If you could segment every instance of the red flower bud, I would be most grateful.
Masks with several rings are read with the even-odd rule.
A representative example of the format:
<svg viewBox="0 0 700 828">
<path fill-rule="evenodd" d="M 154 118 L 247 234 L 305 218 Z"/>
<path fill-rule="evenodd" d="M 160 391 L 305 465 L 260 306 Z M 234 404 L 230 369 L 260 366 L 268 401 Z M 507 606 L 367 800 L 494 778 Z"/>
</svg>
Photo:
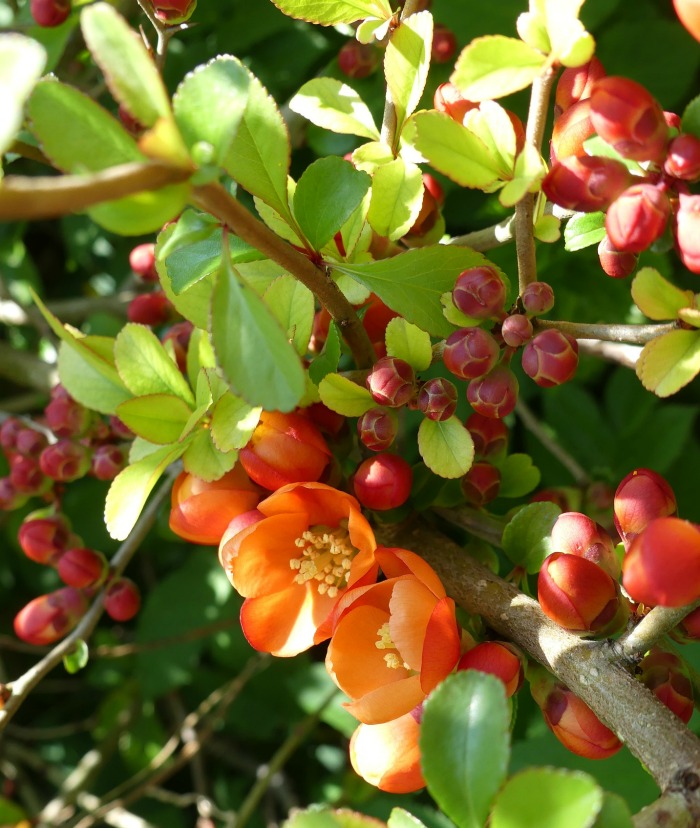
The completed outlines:
<svg viewBox="0 0 700 828">
<path fill-rule="evenodd" d="M 538 316 L 546 313 L 553 308 L 555 300 L 552 287 L 546 282 L 537 281 L 529 283 L 523 290 L 520 299 L 526 313 L 530 316 Z"/>
<path fill-rule="evenodd" d="M 346 423 L 346 418 L 342 415 L 330 409 L 322 403 L 316 402 L 298 412 L 307 417 L 323 432 L 332 437 L 337 437 L 343 429 Z"/>
<path fill-rule="evenodd" d="M 30 11 L 33 18 L 38 25 L 44 27 L 54 27 L 63 23 L 68 17 L 71 11 L 71 4 L 70 0 L 30 0 Z"/>
<path fill-rule="evenodd" d="M 641 85 L 625 77 L 609 76 L 596 82 L 591 95 L 591 118 L 595 131 L 623 157 L 639 161 L 661 161 L 664 157 L 668 136 L 668 129 L 662 108 L 649 92 Z"/>
<path fill-rule="evenodd" d="M 560 161 L 569 156 L 584 154 L 583 143 L 595 133 L 590 116 L 590 99 L 585 99 L 574 104 L 555 120 L 553 127 L 550 149 L 551 161 Z"/>
<path fill-rule="evenodd" d="M 164 292 L 158 290 L 151 293 L 142 294 L 132 299 L 127 309 L 127 317 L 129 321 L 154 327 L 164 323 L 169 319 L 171 306 L 167 297 Z"/>
<path fill-rule="evenodd" d="M 423 198 L 420 210 L 413 224 L 406 233 L 407 236 L 416 237 L 424 235 L 430 231 L 435 225 L 440 214 L 438 201 L 433 195 L 429 188 L 424 183 L 423 194 Z"/>
<path fill-rule="evenodd" d="M 358 419 L 357 427 L 360 440 L 367 448 L 373 451 L 382 451 L 390 447 L 396 436 L 398 429 L 398 420 L 394 412 L 389 409 L 379 408 L 372 408 Z"/>
<path fill-rule="evenodd" d="M 18 491 L 13 484 L 9 477 L 0 478 L 0 510 L 5 511 L 11 511 L 24 505 L 27 501 L 29 496 Z"/>
<path fill-rule="evenodd" d="M 387 326 L 391 319 L 398 317 L 398 313 L 390 308 L 375 294 L 371 294 L 368 300 L 362 307 L 364 311 L 362 318 L 362 324 L 371 342 L 384 341 Z"/>
<path fill-rule="evenodd" d="M 139 611 L 141 602 L 139 587 L 130 579 L 122 577 L 112 581 L 107 588 L 104 598 L 104 608 L 108 615 L 115 621 L 124 622 L 131 620 Z"/>
<path fill-rule="evenodd" d="M 85 435 L 93 422 L 92 412 L 69 396 L 60 395 L 51 400 L 45 409 L 45 413 L 47 424 L 52 431 L 59 437 L 77 437 Z"/>
<path fill-rule="evenodd" d="M 513 372 L 507 366 L 498 366 L 483 377 L 471 380 L 467 389 L 467 400 L 474 410 L 484 416 L 501 419 L 513 411 L 517 400 L 518 392 L 518 382 Z"/>
<path fill-rule="evenodd" d="M 156 268 L 155 247 L 155 243 L 143 243 L 132 249 L 129 255 L 129 264 L 134 273 L 146 282 L 158 282 L 158 274 Z"/>
<path fill-rule="evenodd" d="M 418 409 L 429 419 L 439 421 L 448 419 L 455 414 L 457 403 L 457 390 L 453 383 L 441 377 L 427 380 L 420 388 L 417 403 Z"/>
<path fill-rule="evenodd" d="M 525 316 L 521 314 L 513 314 L 504 319 L 501 329 L 501 335 L 506 345 L 515 348 L 519 348 L 528 342 L 533 337 L 533 327 L 531 321 Z"/>
<path fill-rule="evenodd" d="M 669 175 L 675 178 L 687 181 L 694 181 L 700 178 L 700 138 L 694 135 L 682 133 L 670 141 L 666 158 L 664 162 L 664 171 Z"/>
<path fill-rule="evenodd" d="M 23 494 L 32 495 L 39 494 L 45 491 L 50 487 L 50 483 L 41 469 L 37 460 L 33 458 L 20 455 L 15 455 L 12 459 L 10 465 L 10 480 L 16 491 Z"/>
<path fill-rule="evenodd" d="M 443 354 L 443 361 L 447 369 L 453 374 L 461 379 L 474 379 L 485 375 L 495 366 L 498 360 L 500 351 L 498 343 L 491 333 L 479 327 L 460 329 L 452 333 L 446 340 Z"/>
<path fill-rule="evenodd" d="M 450 62 L 456 53 L 458 45 L 456 36 L 447 26 L 437 23 L 434 27 L 431 53 L 432 61 L 438 64 L 442 64 Z"/>
<path fill-rule="evenodd" d="M 687 669 L 681 660 L 675 654 L 664 651 L 657 647 L 653 647 L 647 655 L 643 658 L 638 667 L 640 681 L 667 707 L 681 719 L 684 723 L 688 723 L 694 710 L 693 690 Z"/>
<path fill-rule="evenodd" d="M 181 372 L 186 373 L 187 353 L 192 332 L 194 328 L 191 322 L 185 320 L 171 326 L 164 335 L 160 337 L 163 344 L 171 343 L 177 364 Z"/>
<path fill-rule="evenodd" d="M 350 40 L 341 47 L 338 56 L 338 65 L 341 72 L 348 77 L 355 79 L 365 78 L 374 72 L 379 64 L 379 56 L 377 48 L 371 44 L 362 44 L 355 40 Z"/>
<path fill-rule="evenodd" d="M 541 502 L 551 502 L 558 506 L 563 511 L 571 511 L 573 507 L 572 496 L 573 490 L 565 487 L 553 487 L 543 489 L 539 492 L 531 496 L 529 501 L 530 503 Z"/>
<path fill-rule="evenodd" d="M 422 174 L 425 189 L 431 194 L 439 206 L 444 205 L 445 195 L 442 186 L 437 179 L 436 179 L 431 175 L 427 173 Z"/>
<path fill-rule="evenodd" d="M 558 330 L 550 329 L 538 333 L 525 348 L 522 355 L 522 367 L 526 374 L 542 387 L 552 387 L 568 381 L 575 375 L 578 364 L 578 345 L 574 338 Z"/>
<path fill-rule="evenodd" d="M 289 483 L 318 481 L 332 455 L 318 428 L 306 417 L 297 413 L 263 412 L 260 421 L 247 445 L 239 452 L 240 462 L 251 479 L 263 488 L 274 490 Z"/>
<path fill-rule="evenodd" d="M 21 428 L 16 435 L 15 448 L 18 453 L 27 457 L 33 458 L 37 458 L 48 444 L 46 435 L 32 428 Z"/>
<path fill-rule="evenodd" d="M 91 472 L 98 480 L 108 481 L 113 480 L 125 467 L 127 463 L 127 454 L 125 449 L 117 445 L 104 444 L 96 448 L 93 454 L 91 462 Z"/>
<path fill-rule="evenodd" d="M 478 103 L 470 101 L 463 97 L 461 93 L 455 85 L 448 81 L 438 86 L 434 95 L 434 105 L 435 109 L 448 115 L 454 120 L 461 124 L 467 112 L 478 107 Z"/>
<path fill-rule="evenodd" d="M 700 599 L 700 529 L 692 523 L 673 517 L 660 517 L 651 521 L 632 541 L 622 564 L 624 588 L 633 600 L 649 606 L 681 607 Z"/>
<path fill-rule="evenodd" d="M 555 94 L 555 116 L 559 116 L 563 112 L 579 101 L 590 97 L 595 82 L 606 75 L 605 69 L 598 58 L 593 57 L 589 62 L 580 66 L 567 68 L 562 72 L 557 83 Z"/>
<path fill-rule="evenodd" d="M 551 536 L 552 547 L 555 551 L 578 556 L 595 563 L 604 570 L 614 579 L 620 578 L 621 566 L 615 551 L 615 544 L 606 530 L 588 516 L 578 512 L 565 512 L 558 517 L 553 526 Z"/>
<path fill-rule="evenodd" d="M 700 640 L 700 608 L 697 608 L 690 613 L 680 622 L 679 626 L 674 632 L 680 632 L 682 640 Z"/>
<path fill-rule="evenodd" d="M 468 503 L 477 507 L 483 506 L 491 501 L 497 496 L 500 489 L 501 477 L 499 470 L 489 462 L 475 462 L 461 480 L 461 488 Z"/>
<path fill-rule="evenodd" d="M 0 427 L 0 445 L 6 454 L 16 450 L 16 443 L 18 434 L 26 428 L 25 424 L 19 419 L 15 417 L 7 417 Z"/>
<path fill-rule="evenodd" d="M 508 699 L 520 689 L 524 681 L 523 658 L 517 647 L 509 642 L 500 642 L 490 641 L 478 644 L 463 655 L 457 665 L 457 670 L 473 669 L 496 676 L 503 682 Z"/>
<path fill-rule="evenodd" d="M 134 434 L 119 418 L 112 414 L 109 418 L 109 427 L 111 436 L 119 440 L 130 440 L 134 438 Z"/>
<path fill-rule="evenodd" d="M 463 271 L 457 279 L 452 294 L 453 302 L 458 309 L 470 317 L 481 320 L 495 317 L 502 312 L 506 296 L 506 290 L 503 282 L 495 268 L 488 266 L 480 266 Z"/>
<path fill-rule="evenodd" d="M 582 155 L 572 155 L 556 162 L 542 181 L 542 189 L 549 200 L 567 209 L 586 212 L 603 211 L 632 183 L 632 176 L 623 163 L 611 158 Z"/>
<path fill-rule="evenodd" d="M 626 546 L 655 518 L 673 516 L 677 510 L 676 498 L 670 485 L 663 477 L 650 469 L 641 468 L 633 471 L 622 480 L 615 493 L 613 506 L 615 526 Z"/>
<path fill-rule="evenodd" d="M 676 215 L 675 226 L 675 236 L 679 254 L 684 265 L 693 273 L 700 274 L 700 196 L 680 194 L 680 207 Z"/>
<path fill-rule="evenodd" d="M 601 266 L 604 272 L 609 276 L 613 278 L 624 278 L 632 273 L 635 269 L 637 265 L 639 257 L 638 253 L 627 252 L 619 250 L 614 246 L 606 234 L 598 246 L 598 255 Z"/>
<path fill-rule="evenodd" d="M 45 517 L 34 517 L 30 515 L 25 519 L 18 531 L 18 541 L 25 555 L 30 559 L 40 564 L 53 565 L 72 540 L 69 523 L 63 515 L 56 514 Z"/>
<path fill-rule="evenodd" d="M 52 644 L 67 635 L 77 624 L 88 608 L 87 599 L 82 592 L 72 587 L 66 587 L 45 595 L 39 596 L 27 604 L 17 615 L 14 620 L 14 629 L 17 636 L 28 643 L 40 646 Z"/>
<path fill-rule="evenodd" d="M 374 400 L 381 405 L 392 407 L 399 407 L 406 404 L 413 398 L 416 388 L 415 374 L 411 365 L 405 361 L 394 357 L 385 357 L 378 360 L 372 368 L 366 380 L 366 384 Z"/>
<path fill-rule="evenodd" d="M 361 504 L 367 508 L 380 511 L 396 508 L 404 504 L 410 495 L 413 475 L 411 467 L 405 460 L 397 455 L 385 453 L 367 459 L 359 465 L 353 477 L 353 487 L 355 495 Z"/>
<path fill-rule="evenodd" d="M 184 22 L 189 19 L 195 10 L 197 4 L 197 0 L 153 0 L 154 11 L 157 18 L 172 25 L 178 24 Z"/>
<path fill-rule="evenodd" d="M 600 567 L 585 558 L 559 552 L 554 552 L 546 558 L 542 565 L 538 578 L 538 599 L 544 613 L 561 626 L 574 632 L 609 633 L 617 630 L 627 619 L 626 605 L 622 603 L 616 584 L 612 577 Z"/>
<path fill-rule="evenodd" d="M 88 548 L 79 547 L 67 550 L 61 554 L 57 564 L 57 570 L 60 578 L 65 584 L 79 589 L 97 586 L 103 581 L 107 574 L 109 567 L 108 563 L 103 554 Z"/>
<path fill-rule="evenodd" d="M 478 457 L 488 458 L 503 452 L 506 448 L 508 440 L 509 429 L 502 420 L 487 417 L 475 412 L 466 421 L 466 426 L 470 433 L 474 442 L 475 454 Z"/>
<path fill-rule="evenodd" d="M 625 252 L 638 253 L 646 249 L 663 234 L 671 211 L 670 199 L 663 190 L 652 184 L 645 183 L 633 185 L 625 190 L 610 206 L 606 215 L 606 232 L 615 248 Z"/>
<path fill-rule="evenodd" d="M 91 450 L 85 446 L 68 439 L 61 439 L 56 443 L 47 447 L 40 456 L 39 461 L 40 467 L 43 473 L 54 480 L 62 482 L 69 482 L 81 478 L 89 471 L 91 463 Z"/>
</svg>

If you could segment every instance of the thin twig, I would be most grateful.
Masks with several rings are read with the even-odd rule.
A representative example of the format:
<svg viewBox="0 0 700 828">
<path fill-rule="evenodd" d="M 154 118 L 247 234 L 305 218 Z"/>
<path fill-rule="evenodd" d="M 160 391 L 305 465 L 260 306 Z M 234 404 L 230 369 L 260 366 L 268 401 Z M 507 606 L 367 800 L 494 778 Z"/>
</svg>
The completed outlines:
<svg viewBox="0 0 700 828">
<path fill-rule="evenodd" d="M 447 241 L 447 245 L 469 247 L 480 252 L 485 252 L 504 245 L 512 241 L 514 237 L 514 216 L 510 216 L 497 224 L 459 236 L 453 237 Z"/>
<path fill-rule="evenodd" d="M 691 605 L 678 608 L 656 607 L 650 610 L 630 632 L 623 635 L 614 642 L 613 646 L 616 652 L 627 659 L 634 659 L 642 655 L 674 628 L 691 612 L 700 606 L 700 599 Z"/>
<path fill-rule="evenodd" d="M 564 321 L 539 319 L 534 321 L 534 330 L 556 329 L 577 339 L 589 339 L 643 345 L 663 334 L 678 329 L 675 322 L 656 324 L 634 325 L 610 323 L 580 323 Z"/>
<path fill-rule="evenodd" d="M 634 371 L 642 350 L 641 346 L 627 344 L 616 342 L 606 342 L 601 340 L 591 339 L 592 340 L 578 339 L 579 352 L 587 354 L 613 363 Z"/>
</svg>

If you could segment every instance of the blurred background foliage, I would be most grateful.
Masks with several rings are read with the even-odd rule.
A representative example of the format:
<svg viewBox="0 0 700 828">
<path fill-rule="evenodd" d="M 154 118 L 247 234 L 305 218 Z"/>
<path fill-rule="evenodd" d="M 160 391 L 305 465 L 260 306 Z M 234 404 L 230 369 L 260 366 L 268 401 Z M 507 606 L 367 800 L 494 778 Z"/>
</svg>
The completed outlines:
<svg viewBox="0 0 700 828">
<path fill-rule="evenodd" d="M 127 807 L 152 825 L 184 828 L 204 819 L 206 804 L 196 808 L 197 795 L 214 804 L 213 825 L 230 825 L 234 811 L 250 806 L 250 828 L 281 823 L 290 807 L 322 802 L 386 818 L 392 807 L 402 804 L 434 828 L 447 824 L 423 793 L 401 798 L 382 794 L 355 777 L 347 760 L 347 741 L 355 723 L 343 710 L 323 668 L 323 647 L 289 661 L 260 659 L 244 641 L 237 618 L 240 600 L 231 590 L 212 548 L 188 546 L 169 532 L 165 508 L 159 521 L 126 573 L 141 585 L 145 603 L 135 621 L 122 626 L 103 621 L 94 637 L 88 668 L 71 677 L 59 669 L 39 686 L 10 725 L 0 746 L 0 825 L 10 824 L 55 797 L 71 773 L 82 772 L 84 789 L 101 798 L 126 780 L 147 779 L 143 771 L 180 727 L 185 716 L 246 669 L 254 674 L 241 689 L 201 721 L 211 732 L 195 760 L 176 766 L 154 789 L 141 793 Z M 632 371 L 586 357 L 574 383 L 542 392 L 523 378 L 521 394 L 545 428 L 596 480 L 613 486 L 636 465 L 650 466 L 668 478 L 677 493 L 680 516 L 700 522 L 697 480 L 700 457 L 697 426 L 698 382 L 663 403 L 645 392 Z M 171 91 L 189 70 L 219 53 L 233 53 L 245 61 L 289 116 L 294 147 L 293 174 L 297 175 L 317 156 L 349 152 L 357 140 L 305 125 L 284 106 L 302 83 L 315 75 L 341 77 L 335 56 L 349 34 L 285 18 L 269 0 L 199 0 L 192 28 L 172 40 L 164 74 Z M 60 311 L 86 298 L 75 319 L 86 332 L 114 335 L 124 321 L 125 304 L 118 294 L 134 289 L 127 253 L 140 239 L 116 238 L 80 216 L 31 224 L 0 224 L 0 308 L 7 299 L 29 308 L 31 286 Z M 700 47 L 676 22 L 670 0 L 587 0 L 581 17 L 598 42 L 597 53 L 610 74 L 624 74 L 646 85 L 666 109 L 681 112 L 699 86 Z M 539 277 L 555 287 L 555 318 L 591 322 L 641 322 L 629 295 L 629 280 L 609 280 L 599 268 L 594 247 L 571 255 L 559 244 L 538 246 Z M 526 690 L 519 695 L 511 772 L 534 763 L 586 769 L 636 810 L 659 795 L 652 780 L 626 750 L 601 764 L 570 755 L 550 734 Z M 16 677 L 37 660 L 37 651 L 15 641 L 11 619 L 28 600 L 59 586 L 55 572 L 28 561 L 20 552 L 15 535 L 27 508 L 0 517 L 0 682 Z M 46 373 L 35 358 L 51 361 L 52 347 L 41 325 L 13 324 L 4 314 L 0 335 L 0 411 L 39 412 L 46 400 Z M 31 24 L 27 1 L 0 2 L 0 25 L 34 35 L 49 48 L 51 70 L 115 109 L 81 43 L 76 14 L 56 30 L 40 30 Z M 515 34 L 515 17 L 527 8 L 525 0 L 484 3 L 433 0 L 433 16 L 456 32 L 460 47 L 486 33 Z M 64 507 L 86 544 L 110 554 L 117 546 L 105 532 L 102 515 L 107 484 L 89 478 L 67 486 Z M 454 235 L 485 227 L 506 215 L 495 197 L 461 189 L 437 175 L 445 189 L 447 231 Z M 511 450 L 528 452 L 542 472 L 542 487 L 573 485 L 571 476 L 534 435 L 513 418 Z M 683 271 L 672 252 L 646 252 L 640 258 L 686 288 L 695 289 L 694 278 Z M 353 83 L 380 121 L 384 90 L 381 72 Z M 255 781 L 283 750 L 290 753 L 258 801 L 250 798 Z M 449 64 L 433 68 L 422 105 L 430 107 L 434 88 L 449 77 Z M 489 255 L 515 280 L 514 249 L 506 246 Z M 19 158 L 7 164 L 7 173 L 45 174 L 37 163 Z M 121 10 L 149 30 L 135 3 L 118 3 Z M 524 116 L 528 99 L 521 93 L 506 104 Z M 684 647 L 684 654 L 700 669 L 699 645 Z M 54 824 L 72 825 L 68 806 Z M 513 503 L 496 501 L 494 511 L 504 513 Z M 93 756 L 97 766 L 88 774 L 85 756 Z"/>
</svg>

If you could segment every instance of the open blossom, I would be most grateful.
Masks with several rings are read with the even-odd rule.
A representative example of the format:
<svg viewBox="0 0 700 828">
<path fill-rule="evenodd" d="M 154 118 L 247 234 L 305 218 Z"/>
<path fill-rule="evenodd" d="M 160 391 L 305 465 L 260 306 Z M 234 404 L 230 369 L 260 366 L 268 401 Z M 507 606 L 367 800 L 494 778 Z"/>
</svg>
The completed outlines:
<svg viewBox="0 0 700 828">
<path fill-rule="evenodd" d="M 375 555 L 388 580 L 347 591 L 333 612 L 333 632 L 326 659 L 327 669 L 337 684 L 352 700 L 345 705 L 351 714 L 365 724 L 376 724 L 398 718 L 421 704 L 429 692 L 454 669 L 460 654 L 460 633 L 455 617 L 455 607 L 433 569 L 418 556 L 404 549 L 389 549 L 379 547 Z"/>
<path fill-rule="evenodd" d="M 324 484 L 312 482 L 286 485 L 258 504 L 257 513 L 245 515 L 231 524 L 221 540 L 219 558 L 233 586 L 245 599 L 241 611 L 241 624 L 247 639 L 256 649 L 280 656 L 292 656 L 329 637 L 331 631 L 325 622 L 338 600 L 349 588 L 375 582 L 378 570 L 375 554 L 376 544 L 373 532 L 354 497 Z"/>
<path fill-rule="evenodd" d="M 350 742 L 350 757 L 352 766 L 356 773 L 370 784 L 386 792 L 393 793 L 407 793 L 415 791 L 425 786 L 425 781 L 421 773 L 419 739 L 420 726 L 416 717 L 410 712 L 396 719 L 380 724 L 371 725 L 361 724 L 354 733 Z"/>
</svg>

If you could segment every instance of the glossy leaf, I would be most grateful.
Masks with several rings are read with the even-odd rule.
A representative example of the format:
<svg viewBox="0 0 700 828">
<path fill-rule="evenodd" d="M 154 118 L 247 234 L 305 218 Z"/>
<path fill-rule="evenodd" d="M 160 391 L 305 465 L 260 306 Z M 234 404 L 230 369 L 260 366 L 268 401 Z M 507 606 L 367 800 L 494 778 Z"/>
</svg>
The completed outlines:
<svg viewBox="0 0 700 828">
<path fill-rule="evenodd" d="M 303 116 L 316 125 L 340 134 L 350 134 L 378 141 L 380 136 L 369 109 L 356 92 L 348 85 L 332 78 L 316 78 L 305 83 L 291 100 L 289 105 L 291 110 Z"/>
<path fill-rule="evenodd" d="M 635 370 L 645 388 L 660 397 L 667 397 L 675 393 L 694 379 L 700 371 L 700 332 L 693 330 L 673 330 L 652 340 L 645 345 L 639 357 Z"/>
<path fill-rule="evenodd" d="M 233 450 L 225 453 L 219 450 L 213 440 L 213 436 L 210 429 L 198 429 L 188 444 L 182 458 L 184 470 L 206 481 L 217 480 L 233 468 L 238 458 L 238 452 Z"/>
<path fill-rule="evenodd" d="M 467 669 L 449 676 L 434 690 L 425 703 L 421 727 L 420 743 L 423 772 L 429 791 L 440 807 L 459 828 L 484 828 L 493 798 L 505 778 L 510 750 L 510 712 L 502 682 L 491 675 Z"/>
<path fill-rule="evenodd" d="M 120 420 L 136 434 L 155 444 L 167 444 L 175 442 L 179 439 L 192 413 L 191 408 L 179 397 L 169 394 L 153 394 L 133 398 L 126 401 L 117 407 L 116 413 Z"/>
<path fill-rule="evenodd" d="M 417 165 L 405 161 L 399 157 L 386 164 L 376 167 L 372 177 L 372 194 L 367 218 L 373 230 L 379 235 L 394 240 L 401 238 L 411 228 L 419 214 L 422 205 L 424 188 L 421 170 Z"/>
<path fill-rule="evenodd" d="M 215 445 L 222 453 L 242 448 L 246 445 L 257 425 L 262 412 L 262 408 L 251 406 L 243 400 L 227 392 L 216 403 L 212 411 L 210 428 Z"/>
<path fill-rule="evenodd" d="M 317 386 L 327 374 L 337 371 L 341 353 L 340 337 L 335 323 L 331 322 L 324 346 L 322 351 L 311 363 L 309 367 L 309 375 L 312 380 Z"/>
<path fill-rule="evenodd" d="M 430 49 L 433 37 L 433 18 L 428 10 L 411 15 L 402 21 L 393 33 L 387 45 L 384 61 L 384 71 L 390 95 L 396 110 L 398 136 L 406 118 L 412 114 L 418 105 L 424 89 L 430 64 L 431 53 Z"/>
<path fill-rule="evenodd" d="M 191 190 L 189 182 L 167 186 L 155 191 L 147 191 L 125 198 L 103 203 L 92 208 L 87 212 L 91 219 L 110 232 L 127 236 L 136 236 L 155 232 L 179 214 L 187 203 Z"/>
<path fill-rule="evenodd" d="M 336 25 L 340 23 L 353 23 L 363 18 L 372 16 L 389 19 L 392 13 L 388 0 L 273 0 L 274 4 L 284 13 L 295 18 L 323 25 Z"/>
<path fill-rule="evenodd" d="M 676 318 L 680 309 L 691 308 L 694 303 L 694 296 L 692 291 L 683 291 L 664 278 L 654 267 L 644 267 L 638 271 L 632 282 L 631 289 L 633 301 L 646 316 L 653 320 L 672 320 Z"/>
<path fill-rule="evenodd" d="M 312 330 L 314 318 L 314 297 L 311 291 L 291 275 L 285 274 L 274 281 L 266 291 L 264 297 L 266 303 L 300 356 L 305 355 L 307 350 Z"/>
<path fill-rule="evenodd" d="M 34 85 L 43 72 L 47 57 L 45 49 L 34 40 L 21 34 L 3 33 L 0 37 L 0 111 L 4 114 L 0 123 L 0 154 L 4 153 L 11 144 L 22 124 L 24 113 L 24 107 Z"/>
<path fill-rule="evenodd" d="M 319 385 L 319 392 L 322 402 L 330 409 L 345 416 L 358 417 L 376 405 L 369 391 L 365 388 L 338 374 L 330 373 L 323 378 Z"/>
<path fill-rule="evenodd" d="M 538 151 L 531 145 L 526 143 L 523 149 L 516 158 L 514 167 L 512 180 L 507 183 L 499 193 L 499 202 L 504 206 L 513 206 L 518 202 L 529 192 L 537 191 L 540 183 L 547 172 L 546 166 Z M 547 217 L 553 219 L 557 221 L 556 217 Z"/>
<path fill-rule="evenodd" d="M 566 222 L 564 230 L 565 249 L 570 252 L 578 251 L 594 244 L 598 244 L 606 235 L 605 226 L 605 214 L 600 212 L 592 213 L 576 213 Z"/>
<path fill-rule="evenodd" d="M 502 463 L 498 464 L 501 475 L 501 481 L 498 496 L 503 497 L 517 498 L 522 497 L 535 489 L 540 482 L 541 476 L 539 469 L 534 465 L 531 457 L 526 454 L 515 453 L 507 456 Z"/>
<path fill-rule="evenodd" d="M 425 828 L 424 824 L 415 816 L 402 808 L 397 807 L 392 809 L 386 824 L 388 828 Z"/>
<path fill-rule="evenodd" d="M 59 349 L 58 366 L 60 381 L 74 399 L 83 405 L 103 414 L 114 414 L 118 405 L 133 397 L 119 378 L 112 361 L 105 359 L 92 349 L 96 338 L 91 336 L 80 340 L 82 350 L 66 341 L 61 342 Z M 109 340 L 111 349 L 114 341 Z"/>
<path fill-rule="evenodd" d="M 474 446 L 471 434 L 455 415 L 443 421 L 436 421 L 426 418 L 422 421 L 418 431 L 418 448 L 425 465 L 433 472 L 442 478 L 457 478 L 463 476 L 471 467 L 474 457 Z"/>
<path fill-rule="evenodd" d="M 538 572 L 544 559 L 554 551 L 551 542 L 551 530 L 562 509 L 554 504 L 547 502 L 537 502 L 526 505 L 516 512 L 504 528 L 502 539 L 502 549 L 511 562 L 526 569 L 531 574 Z"/>
<path fill-rule="evenodd" d="M 385 337 L 387 352 L 389 356 L 397 357 L 409 363 L 417 373 L 426 370 L 432 362 L 432 347 L 429 335 L 414 325 L 399 317 L 394 317 L 387 325 Z"/>
</svg>

